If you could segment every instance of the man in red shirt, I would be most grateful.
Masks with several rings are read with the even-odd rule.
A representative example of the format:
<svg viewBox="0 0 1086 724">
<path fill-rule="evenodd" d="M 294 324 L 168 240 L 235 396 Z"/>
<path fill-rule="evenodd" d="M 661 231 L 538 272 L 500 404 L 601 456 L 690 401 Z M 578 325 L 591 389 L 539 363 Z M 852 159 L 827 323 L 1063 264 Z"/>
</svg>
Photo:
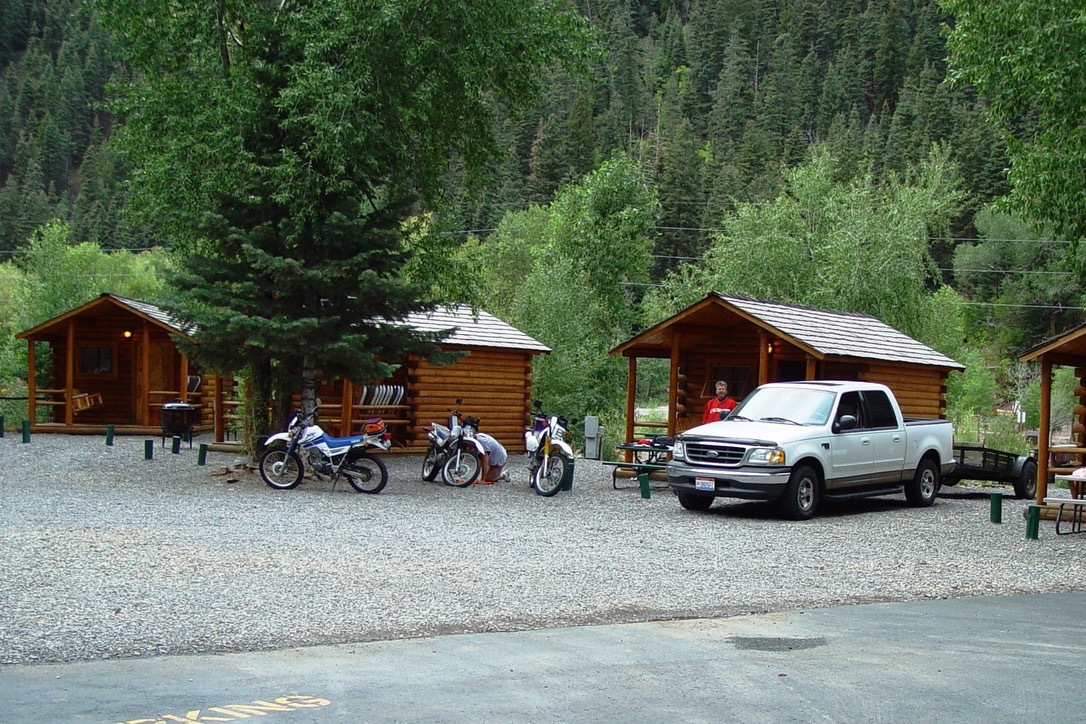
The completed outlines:
<svg viewBox="0 0 1086 724">
<path fill-rule="evenodd" d="M 727 396 L 728 390 L 727 382 L 722 380 L 715 383 L 716 397 L 710 398 L 705 407 L 702 422 L 703 424 L 714 421 L 719 421 L 726 413 L 731 411 L 737 406 L 737 402 L 733 399 Z"/>
</svg>

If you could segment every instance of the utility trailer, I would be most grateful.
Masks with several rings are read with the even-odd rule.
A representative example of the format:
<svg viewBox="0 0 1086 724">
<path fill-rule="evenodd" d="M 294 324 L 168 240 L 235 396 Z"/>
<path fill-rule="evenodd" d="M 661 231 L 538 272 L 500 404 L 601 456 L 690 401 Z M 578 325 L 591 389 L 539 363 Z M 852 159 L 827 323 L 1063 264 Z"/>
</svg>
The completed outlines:
<svg viewBox="0 0 1086 724">
<path fill-rule="evenodd" d="M 1035 457 L 1020 455 L 973 444 L 954 443 L 953 450 L 956 465 L 952 472 L 943 475 L 943 484 L 952 486 L 963 480 L 989 481 L 1013 485 L 1016 498 L 1023 499 L 1033 499 L 1036 493 L 1037 463 Z"/>
</svg>

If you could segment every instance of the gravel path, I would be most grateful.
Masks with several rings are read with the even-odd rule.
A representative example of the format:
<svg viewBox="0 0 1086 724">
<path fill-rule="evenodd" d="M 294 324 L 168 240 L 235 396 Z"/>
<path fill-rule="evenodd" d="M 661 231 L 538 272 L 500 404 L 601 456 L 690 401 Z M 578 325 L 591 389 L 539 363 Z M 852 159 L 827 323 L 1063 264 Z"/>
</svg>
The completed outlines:
<svg viewBox="0 0 1086 724">
<path fill-rule="evenodd" d="M 574 489 L 547 500 L 530 491 L 521 458 L 513 455 L 511 483 L 457 489 L 420 481 L 418 456 L 389 456 L 390 483 L 381 495 L 358 495 L 347 485 L 307 480 L 295 491 L 273 491 L 255 474 L 216 475 L 238 461 L 234 455 L 210 452 L 204 468 L 186 447 L 179 456 L 156 446 L 154 460 L 143 459 L 143 438 L 118 438 L 111 448 L 99 437 L 36 435 L 28 445 L 12 434 L 0 440 L 0 561 L 0 664 L 252 650 L 430 635 L 738 614 L 881 601 L 1086 589 L 1086 559 L 1083 536 L 1055 537 L 1051 522 L 1042 521 L 1040 541 L 1024 540 L 1023 502 L 1005 498 L 1003 525 L 990 524 L 988 493 L 949 488 L 931 509 L 910 509 L 901 496 L 829 506 L 812 522 L 779 521 L 767 504 L 720 501 L 705 515 L 683 511 L 667 490 L 643 501 L 635 488 L 612 491 L 607 467 L 579 460 Z"/>
</svg>

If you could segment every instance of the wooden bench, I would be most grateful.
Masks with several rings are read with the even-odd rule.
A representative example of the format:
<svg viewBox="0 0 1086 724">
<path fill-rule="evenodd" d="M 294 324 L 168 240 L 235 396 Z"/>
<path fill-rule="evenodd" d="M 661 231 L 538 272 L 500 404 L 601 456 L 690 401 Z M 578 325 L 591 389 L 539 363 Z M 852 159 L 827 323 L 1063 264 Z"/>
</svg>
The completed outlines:
<svg viewBox="0 0 1086 724">
<path fill-rule="evenodd" d="M 1044 497 L 1043 502 L 1047 505 L 1058 506 L 1055 519 L 1056 523 L 1055 529 L 1056 535 L 1066 535 L 1086 532 L 1083 528 L 1083 524 L 1086 520 L 1086 498 L 1060 498 Z M 1064 508 L 1070 506 L 1069 515 L 1070 530 L 1061 533 L 1060 526 Z"/>
</svg>

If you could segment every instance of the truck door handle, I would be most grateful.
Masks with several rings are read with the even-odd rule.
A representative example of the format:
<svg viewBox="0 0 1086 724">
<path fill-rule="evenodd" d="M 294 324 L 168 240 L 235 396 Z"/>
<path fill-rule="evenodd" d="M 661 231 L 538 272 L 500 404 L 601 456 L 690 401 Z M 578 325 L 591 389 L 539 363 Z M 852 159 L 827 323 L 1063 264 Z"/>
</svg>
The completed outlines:
<svg viewBox="0 0 1086 724">
<path fill-rule="evenodd" d="M 870 438 L 869 438 L 863 437 L 865 438 L 861 438 L 861 444 L 864 445 L 869 445 L 870 443 Z"/>
<path fill-rule="evenodd" d="M 900 442 L 901 438 L 901 436 L 897 434 L 895 434 L 892 439 L 893 439 L 894 442 Z"/>
</svg>

